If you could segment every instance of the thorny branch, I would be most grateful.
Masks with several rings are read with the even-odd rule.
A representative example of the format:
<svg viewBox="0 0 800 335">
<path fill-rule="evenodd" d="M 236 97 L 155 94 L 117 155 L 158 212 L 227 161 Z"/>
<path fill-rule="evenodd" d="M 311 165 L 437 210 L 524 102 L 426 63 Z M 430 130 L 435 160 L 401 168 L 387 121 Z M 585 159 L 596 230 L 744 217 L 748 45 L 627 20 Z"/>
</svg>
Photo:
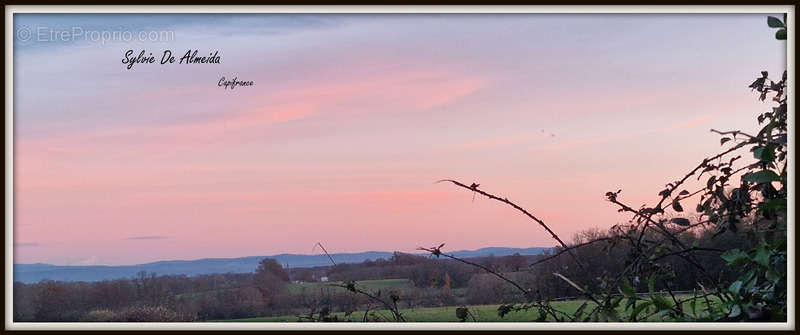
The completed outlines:
<svg viewBox="0 0 800 335">
<path fill-rule="evenodd" d="M 509 279 L 498 272 L 480 264 L 469 261 L 447 254 L 440 252 L 443 244 L 438 247 L 427 248 L 421 247 L 416 249 L 429 252 L 437 257 L 442 256 L 476 267 L 484 270 L 490 273 L 512 285 L 526 296 L 526 298 L 531 298 L 529 297 L 531 290 L 524 288 L 517 283 L 510 279 Z"/>
<path fill-rule="evenodd" d="M 560 238 L 560 237 L 556 234 L 541 220 L 533 215 L 528 211 L 516 204 L 510 201 L 506 198 L 502 198 L 478 189 L 479 185 L 474 183 L 470 186 L 464 184 L 454 180 L 448 179 L 438 180 L 437 183 L 446 181 L 454 184 L 458 186 L 480 194 L 487 197 L 507 204 L 521 212 L 531 219 L 535 221 L 549 233 L 563 248 L 567 249 L 568 247 Z M 583 270 L 585 268 L 581 261 L 573 254 L 570 248 L 569 254 Z"/>
<path fill-rule="evenodd" d="M 530 289 L 526 289 L 524 288 L 516 282 L 504 276 L 500 273 L 480 264 L 476 263 L 451 255 L 442 252 L 441 249 L 444 245 L 443 243 L 437 247 L 426 248 L 422 247 L 416 248 L 419 250 L 426 251 L 437 257 L 443 256 L 484 270 L 489 273 L 510 284 L 522 293 L 529 303 L 517 308 L 511 307 L 511 310 L 526 310 L 532 308 L 541 308 L 549 314 L 556 320 L 560 320 L 556 313 L 559 313 L 574 321 L 572 317 L 567 314 L 539 301 L 533 301 L 535 300 Z"/>
<path fill-rule="evenodd" d="M 392 293 L 389 297 L 392 301 L 391 303 L 379 297 L 380 290 L 377 295 L 371 293 L 357 287 L 355 281 L 348 281 L 343 284 L 336 284 L 338 283 L 328 284 L 328 286 L 339 287 L 346 289 L 351 292 L 363 295 L 374 301 L 383 305 L 390 311 L 391 311 L 394 317 L 394 321 L 401 322 L 405 322 L 405 319 L 398 309 L 397 302 L 400 298 L 400 297 Z M 336 263 L 321 243 L 318 242 L 315 246 L 319 246 L 328 257 L 335 267 Z M 369 308 L 364 316 L 365 320 Z M 314 320 L 313 316 L 307 318 Z"/>
<path fill-rule="evenodd" d="M 391 303 L 371 293 L 361 289 L 356 286 L 354 281 L 350 281 L 345 284 L 329 284 L 329 286 L 339 287 L 344 288 L 352 292 L 364 295 L 376 302 L 383 304 L 385 308 L 391 311 L 396 321 L 400 322 L 404 322 L 406 321 L 402 314 L 398 311 L 397 302 L 399 300 L 399 296 L 393 294 L 389 296 L 393 303 Z"/>
<path fill-rule="evenodd" d="M 619 239 L 616 237 L 610 237 L 606 238 L 600 238 L 586 242 L 574 245 L 567 248 L 563 248 L 554 254 L 540 259 L 534 262 L 529 265 L 531 267 L 558 257 L 564 253 L 576 249 L 593 244 L 597 242 L 605 241 L 609 241 Z"/>
</svg>

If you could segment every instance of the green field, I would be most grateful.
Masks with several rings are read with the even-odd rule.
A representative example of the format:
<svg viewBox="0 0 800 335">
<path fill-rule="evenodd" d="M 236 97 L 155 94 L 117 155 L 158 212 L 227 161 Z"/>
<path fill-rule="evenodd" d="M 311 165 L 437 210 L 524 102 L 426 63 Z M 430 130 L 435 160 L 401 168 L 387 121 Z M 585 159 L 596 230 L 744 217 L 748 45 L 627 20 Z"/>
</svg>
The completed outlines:
<svg viewBox="0 0 800 335">
<path fill-rule="evenodd" d="M 408 279 L 385 279 L 381 280 L 368 280 L 358 281 L 357 285 L 360 289 L 364 289 L 370 291 L 398 289 L 400 290 L 410 288 L 410 283 Z M 310 283 L 293 283 L 287 284 L 286 288 L 287 292 L 291 295 L 301 294 L 304 290 L 308 293 L 322 289 L 329 289 L 333 292 L 346 291 L 345 288 L 334 286 L 338 284 L 344 284 L 341 282 L 314 282 Z M 239 288 L 225 288 L 201 292 L 197 292 L 177 294 L 176 297 L 181 298 L 196 298 L 204 296 L 213 295 L 223 292 L 236 290 Z"/>
<path fill-rule="evenodd" d="M 357 287 L 370 291 L 393 289 L 404 289 L 409 287 L 409 279 L 384 279 L 382 280 L 365 280 L 357 282 Z M 287 285 L 287 290 L 289 294 L 299 294 L 304 289 L 308 291 L 314 290 L 318 290 L 321 288 L 329 288 L 335 290 L 340 290 L 344 291 L 347 289 L 334 286 L 332 285 L 343 284 L 340 282 L 326 282 L 324 283 L 316 282 L 314 283 L 292 283 Z"/>
<path fill-rule="evenodd" d="M 498 304 L 493 305 L 477 305 L 467 306 L 477 322 L 530 322 L 536 320 L 539 315 L 537 309 L 509 313 L 502 319 L 498 314 Z M 456 315 L 456 309 L 460 306 L 447 306 L 443 307 L 424 307 L 408 309 L 399 310 L 408 322 L 460 322 Z M 383 280 L 365 280 L 357 282 L 357 286 L 361 289 L 373 292 L 380 290 L 385 291 L 394 289 L 401 290 L 408 289 L 413 287 L 408 279 L 385 279 Z M 332 282 L 320 283 L 293 283 L 287 285 L 288 294 L 295 295 L 300 294 L 305 291 L 309 293 L 319 290 L 346 291 L 346 289 L 334 286 L 342 282 Z M 217 320 L 212 322 L 300 322 L 298 315 L 247 318 L 243 319 Z M 580 300 L 551 302 L 551 305 L 557 310 L 572 315 L 586 301 Z M 347 316 L 342 312 L 333 313 L 339 320 L 359 322 L 363 321 L 364 311 L 357 311 Z M 624 311 L 624 307 L 618 308 L 619 316 L 625 320 L 629 317 L 631 310 Z M 376 313 L 387 319 L 393 318 L 389 310 L 377 310 Z M 706 306 L 704 302 L 698 301 L 696 308 L 698 312 L 705 310 Z M 585 313 L 591 311 L 596 305 L 590 301 L 584 309 Z M 667 321 L 657 316 L 653 316 L 648 321 Z M 646 315 L 653 311 L 652 305 L 647 312 L 642 312 L 640 316 Z M 677 299 L 688 299 L 689 295 L 679 295 Z M 453 292 L 463 294 L 463 289 L 454 289 Z M 719 302 L 715 299 L 711 299 L 713 306 Z M 548 316 L 548 320 L 553 321 L 552 317 Z M 467 321 L 472 321 L 471 316 Z"/>
<path fill-rule="evenodd" d="M 500 318 L 497 311 L 498 305 L 479 305 L 475 306 L 467 306 L 477 322 L 530 322 L 536 320 L 538 316 L 538 311 L 534 309 L 526 311 L 508 313 L 504 318 Z M 461 321 L 456 317 L 456 306 L 449 306 L 445 307 L 431 307 L 399 310 L 408 322 L 457 322 Z M 299 322 L 298 316 L 290 315 L 289 316 L 263 317 L 229 320 L 218 320 L 226 322 Z M 553 308 L 568 314 L 574 313 L 585 301 L 579 300 L 570 301 L 552 302 Z M 363 320 L 364 311 L 359 311 L 347 316 L 342 313 L 333 313 L 341 320 L 347 320 L 359 322 Z M 382 309 L 379 313 L 387 318 L 391 318 L 391 312 Z M 629 314 L 630 310 L 625 313 L 624 308 L 619 308 L 620 316 L 624 318 Z M 697 303 L 697 312 L 705 309 L 705 303 Z M 589 311 L 597 305 L 589 302 L 584 310 Z M 666 321 L 657 317 L 652 317 L 648 321 Z M 689 296 L 683 296 L 684 300 Z M 553 319 L 548 317 L 549 322 Z"/>
</svg>

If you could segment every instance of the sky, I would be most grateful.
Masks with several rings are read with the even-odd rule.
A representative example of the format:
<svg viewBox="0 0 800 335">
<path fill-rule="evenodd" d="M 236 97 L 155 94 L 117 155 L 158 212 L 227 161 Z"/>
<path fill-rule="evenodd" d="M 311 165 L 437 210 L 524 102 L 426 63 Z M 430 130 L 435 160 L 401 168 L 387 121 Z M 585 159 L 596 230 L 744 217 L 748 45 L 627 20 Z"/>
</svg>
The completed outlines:
<svg viewBox="0 0 800 335">
<path fill-rule="evenodd" d="M 490 247 L 548 247 L 557 244 L 541 227 L 508 206 L 436 180 L 455 179 L 508 199 L 529 210 L 568 242 L 578 232 L 593 228 L 604 229 L 631 219 L 604 199 L 605 192 L 623 189 L 619 199 L 633 207 L 657 202 L 664 185 L 683 176 L 705 157 L 723 150 L 710 128 L 756 130 L 755 116 L 771 108 L 746 87 L 764 69 L 776 76 L 785 69 L 785 43 L 776 41 L 764 14 L 553 14 L 301 15 L 14 14 L 14 263 L 44 263 L 68 265 L 135 264 L 161 260 L 236 257 L 285 253 L 310 254 L 318 241 L 330 252 L 404 251 L 446 243 L 444 251 Z M 180 57 L 188 50 L 198 50 L 198 56 L 218 52 L 221 64 L 135 64 L 130 71 L 122 61 L 127 50 L 152 52 L 158 60 L 165 49 Z M 101 41 L 87 37 L 91 31 L 170 32 L 169 37 L 154 41 L 118 40 Z M 227 90 L 217 85 L 221 77 L 253 81 L 253 86 Z M 77 30 L 85 36 L 55 40 L 39 32 Z M 32 31 L 35 38 L 22 39 L 21 30 Z"/>
</svg>

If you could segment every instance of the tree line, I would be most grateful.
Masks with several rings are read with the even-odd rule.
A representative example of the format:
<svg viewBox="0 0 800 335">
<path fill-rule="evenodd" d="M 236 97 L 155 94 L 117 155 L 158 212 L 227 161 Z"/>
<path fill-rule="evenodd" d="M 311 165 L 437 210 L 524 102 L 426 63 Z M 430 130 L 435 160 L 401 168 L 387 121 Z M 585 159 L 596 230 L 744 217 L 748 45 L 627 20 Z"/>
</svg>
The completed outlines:
<svg viewBox="0 0 800 335">
<path fill-rule="evenodd" d="M 301 315 L 324 309 L 334 312 L 351 312 L 365 308 L 371 302 L 367 297 L 327 284 L 355 281 L 390 279 L 408 279 L 408 285 L 391 291 L 397 295 L 399 306 L 405 308 L 512 303 L 521 297 L 510 285 L 483 269 L 454 260 L 396 252 L 391 258 L 370 260 L 360 263 L 343 263 L 325 267 L 285 269 L 273 259 L 263 259 L 253 273 L 232 273 L 191 276 L 179 275 L 159 275 L 141 272 L 134 278 L 91 282 L 66 282 L 46 280 L 34 284 L 14 283 L 14 321 L 197 321 L 285 315 Z M 576 255 L 591 267 L 583 269 L 559 247 L 535 256 L 522 255 L 477 257 L 468 259 L 491 271 L 504 274 L 534 290 L 542 299 L 555 299 L 580 295 L 576 289 L 563 281 L 553 280 L 552 273 L 557 272 L 581 282 L 595 282 L 597 278 L 614 274 L 625 266 L 625 257 L 630 251 L 625 244 L 599 243 L 574 250 Z M 712 250 L 740 247 L 748 243 L 741 232 L 712 237 L 714 232 L 707 230 L 687 230 L 678 234 L 685 243 Z M 700 277 L 682 262 L 666 260 L 678 276 L 672 280 L 674 290 L 692 289 Z M 701 261 L 722 279 L 734 277 L 717 253 L 709 252 Z M 577 233 L 569 245 L 573 246 L 594 240 L 614 237 L 614 228 L 604 231 L 595 229 Z M 317 281 L 322 276 L 328 277 L 330 282 L 313 285 L 299 284 Z M 642 281 L 637 284 L 636 290 L 646 291 L 646 283 Z"/>
</svg>

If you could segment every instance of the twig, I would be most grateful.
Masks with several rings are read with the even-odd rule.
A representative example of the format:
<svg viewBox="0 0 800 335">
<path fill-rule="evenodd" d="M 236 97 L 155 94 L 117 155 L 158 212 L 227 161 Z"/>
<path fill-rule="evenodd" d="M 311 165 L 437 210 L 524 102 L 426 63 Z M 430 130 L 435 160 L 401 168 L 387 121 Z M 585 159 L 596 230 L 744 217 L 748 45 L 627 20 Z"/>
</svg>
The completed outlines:
<svg viewBox="0 0 800 335">
<path fill-rule="evenodd" d="M 321 245 L 321 241 L 314 245 L 316 246 L 314 247 L 319 246 L 328 257 L 333 265 L 335 266 L 337 265 L 331 256 L 326 250 L 322 244 Z M 312 253 L 314 249 L 315 248 L 312 248 Z"/>
<path fill-rule="evenodd" d="M 617 238 L 600 238 L 590 241 L 575 245 L 569 247 L 560 249 L 557 253 L 538 260 L 534 262 L 529 265 L 531 267 L 550 260 L 556 258 L 562 254 L 571 250 L 590 245 L 597 242 L 604 241 L 614 240 Z"/>
<path fill-rule="evenodd" d="M 572 281 L 559 273 L 552 273 L 556 276 L 567 282 L 569 284 L 583 294 L 588 298 L 594 302 L 599 306 L 603 305 L 592 295 L 588 292 Z"/>
<path fill-rule="evenodd" d="M 701 251 L 720 252 L 725 252 L 725 250 L 718 249 L 714 248 L 691 247 L 690 248 L 664 254 L 657 257 L 651 260 L 651 261 L 655 262 L 656 261 L 670 256 L 674 256 L 695 251 Z"/>
<path fill-rule="evenodd" d="M 567 250 L 568 246 L 542 221 L 523 208 L 505 198 L 501 198 L 478 189 L 478 185 L 476 184 L 469 186 L 454 180 L 448 179 L 438 180 L 437 183 L 445 181 L 450 182 L 461 187 L 478 193 L 487 197 L 507 204 L 511 206 L 524 214 L 528 217 L 535 221 L 549 233 L 551 234 L 552 238 L 556 240 L 563 247 Z M 584 265 L 579 260 L 570 250 L 569 252 L 581 269 L 585 269 Z"/>
<path fill-rule="evenodd" d="M 687 249 L 684 243 L 681 241 L 658 222 L 655 221 L 651 218 L 652 214 L 648 215 L 645 215 L 620 202 L 614 197 L 609 197 L 609 201 L 622 207 L 623 210 L 632 212 L 645 220 L 645 225 L 640 232 L 636 248 L 637 249 L 641 250 L 641 241 L 645 231 L 648 227 L 647 223 L 651 223 L 658 228 L 660 233 L 671 240 L 674 243 L 683 249 Z M 697 268 L 713 282 L 713 277 L 707 273 L 706 269 L 695 260 L 692 256 L 692 254 L 686 255 L 679 254 L 679 256 Z"/>
<path fill-rule="evenodd" d="M 440 248 L 427 248 L 419 247 L 418 250 L 426 251 L 431 253 L 437 256 L 443 256 L 466 264 L 480 268 L 511 284 L 520 291 L 527 297 L 530 295 L 530 290 L 525 289 L 515 282 L 511 280 L 499 273 L 485 266 L 469 261 L 447 254 L 441 252 Z"/>
<path fill-rule="evenodd" d="M 672 299 L 675 304 L 674 310 L 680 314 L 680 315 L 685 316 L 685 314 L 683 311 L 681 303 L 679 301 L 674 294 L 667 281 L 662 279 L 662 283 L 667 290 Z"/>
<path fill-rule="evenodd" d="M 395 301 L 394 305 L 390 304 L 386 301 L 374 295 L 355 286 L 355 282 L 352 282 L 352 285 L 332 284 L 327 285 L 331 286 L 344 288 L 352 292 L 364 295 L 371 299 L 384 305 L 388 310 L 392 312 L 395 318 L 395 321 L 405 322 L 406 320 L 398 310 Z"/>
<path fill-rule="evenodd" d="M 622 204 L 616 200 L 616 193 L 613 197 L 609 197 L 609 200 L 614 203 L 621 206 L 625 210 L 635 213 L 636 215 L 645 219 L 644 227 L 640 233 L 639 238 L 639 245 L 649 223 L 656 223 L 650 218 L 658 212 L 663 211 L 662 206 L 666 200 L 676 190 L 690 177 L 694 175 L 699 170 L 707 166 L 708 162 L 722 157 L 743 147 L 750 142 L 742 142 L 716 155 L 705 159 L 670 188 L 667 191 L 662 197 L 653 210 L 646 214 L 631 208 Z M 682 248 L 686 247 L 676 239 L 675 240 Z"/>
<path fill-rule="evenodd" d="M 743 135 L 752 139 L 756 137 L 741 131 L 719 131 L 714 129 L 710 129 L 710 131 L 716 133 L 720 135 L 733 135 L 734 137 L 738 135 Z"/>
<path fill-rule="evenodd" d="M 733 135 L 734 137 L 738 135 L 742 135 L 749 138 L 749 142 L 772 143 L 782 144 L 779 142 L 772 140 L 773 136 L 765 137 L 756 136 L 750 135 L 744 132 L 736 130 L 732 131 L 719 131 L 714 129 L 710 129 L 710 131 L 716 133 L 720 135 Z"/>
</svg>

